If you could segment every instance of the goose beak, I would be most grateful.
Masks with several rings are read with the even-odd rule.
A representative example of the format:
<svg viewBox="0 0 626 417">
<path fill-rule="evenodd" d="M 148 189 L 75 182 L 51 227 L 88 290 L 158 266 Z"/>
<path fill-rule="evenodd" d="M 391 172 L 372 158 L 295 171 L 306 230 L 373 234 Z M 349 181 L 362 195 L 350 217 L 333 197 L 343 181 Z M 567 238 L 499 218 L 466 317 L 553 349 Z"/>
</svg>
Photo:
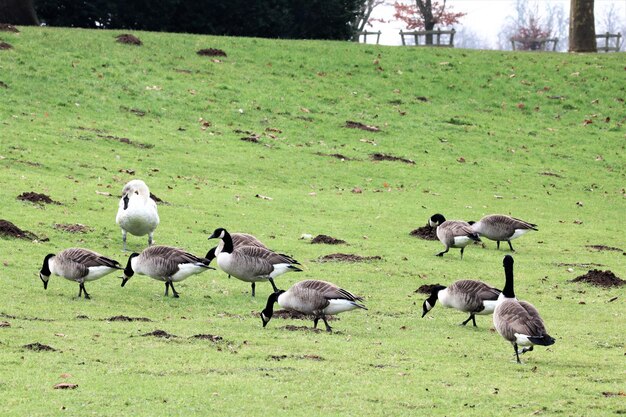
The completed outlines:
<svg viewBox="0 0 626 417">
<path fill-rule="evenodd" d="M 123 279 L 122 280 L 121 287 L 124 287 L 126 283 L 127 283 L 130 278 L 130 277 L 125 276 L 121 278 Z"/>
<path fill-rule="evenodd" d="M 123 198 L 124 206 L 123 204 L 123 208 L 125 211 L 128 207 L 129 199 L 128 195 L 125 195 Z"/>
<path fill-rule="evenodd" d="M 47 290 L 48 282 L 50 281 L 45 280 L 41 274 L 40 275 L 40 279 L 42 280 L 44 288 L 44 290 Z"/>
<path fill-rule="evenodd" d="M 270 320 L 270 319 L 266 317 L 263 313 L 260 313 L 260 315 L 262 319 L 263 327 L 265 328 L 267 324 Z"/>
</svg>

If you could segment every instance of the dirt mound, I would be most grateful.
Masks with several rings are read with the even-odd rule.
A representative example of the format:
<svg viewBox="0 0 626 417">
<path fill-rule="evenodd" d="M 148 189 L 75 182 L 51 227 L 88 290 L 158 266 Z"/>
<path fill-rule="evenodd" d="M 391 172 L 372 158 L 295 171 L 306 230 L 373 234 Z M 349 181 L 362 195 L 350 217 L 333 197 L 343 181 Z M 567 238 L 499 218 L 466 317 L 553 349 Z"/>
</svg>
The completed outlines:
<svg viewBox="0 0 626 417">
<path fill-rule="evenodd" d="M 272 318 L 288 319 L 305 320 L 312 320 L 314 316 L 307 315 L 299 312 L 282 309 L 281 310 L 277 310 L 273 312 Z M 327 321 L 339 320 L 337 316 L 327 315 Z M 254 312 L 254 315 L 258 316 L 258 313 Z"/>
<path fill-rule="evenodd" d="M 602 245 L 586 245 L 587 248 L 592 249 L 598 251 L 612 251 L 623 252 L 623 250 L 619 248 Z"/>
<path fill-rule="evenodd" d="M 202 49 L 197 51 L 197 54 L 201 56 L 218 56 L 227 57 L 227 54 L 222 50 L 214 48 L 205 48 L 207 49 Z"/>
<path fill-rule="evenodd" d="M 320 257 L 319 260 L 321 262 L 360 262 L 376 260 L 380 260 L 383 258 L 380 256 L 363 256 L 352 254 L 335 253 Z"/>
<path fill-rule="evenodd" d="M 86 233 L 92 230 L 90 227 L 80 224 L 54 224 L 54 228 L 58 230 L 60 230 L 71 233 Z"/>
<path fill-rule="evenodd" d="M 311 241 L 312 244 L 329 244 L 334 245 L 339 244 L 343 244 L 347 243 L 343 240 L 334 238 L 330 236 L 320 234 L 313 238 Z"/>
<path fill-rule="evenodd" d="M 319 333 L 323 331 L 318 328 L 309 327 L 305 326 L 300 326 L 288 325 L 283 328 L 289 331 L 308 331 L 316 333 Z"/>
<path fill-rule="evenodd" d="M 155 330 L 155 331 L 141 335 L 146 337 L 149 336 L 157 337 L 161 338 L 165 338 L 169 339 L 170 338 L 174 338 L 178 336 L 176 336 L 168 333 L 163 330 Z"/>
<path fill-rule="evenodd" d="M 343 155 L 338 153 L 330 154 L 319 152 L 314 153 L 319 156 L 332 157 L 338 159 L 348 161 L 352 159 Z"/>
<path fill-rule="evenodd" d="M 39 204 L 39 203 L 46 204 L 54 204 L 58 205 L 62 204 L 53 200 L 48 196 L 44 194 L 31 191 L 29 192 L 24 192 L 16 198 L 19 200 L 26 201 Z"/>
<path fill-rule="evenodd" d="M 55 351 L 57 350 L 47 345 L 39 343 L 40 342 L 36 342 L 34 343 L 28 344 L 23 346 L 23 348 L 34 351 Z"/>
<path fill-rule="evenodd" d="M 438 240 L 438 238 L 436 234 L 436 229 L 428 226 L 422 226 L 410 232 L 410 235 L 421 239 L 428 240 Z"/>
<path fill-rule="evenodd" d="M 365 125 L 365 124 L 358 122 L 351 121 L 347 121 L 346 120 L 345 127 L 359 129 L 372 132 L 379 132 L 380 128 L 376 126 Z"/>
<path fill-rule="evenodd" d="M 586 274 L 578 277 L 570 281 L 573 282 L 585 282 L 594 285 L 607 288 L 625 285 L 626 281 L 622 280 L 609 270 L 603 271 L 597 269 L 593 269 Z"/>
<path fill-rule="evenodd" d="M 5 327 L 11 327 L 11 324 L 9 322 L 5 321 L 0 321 L 0 328 Z"/>
<path fill-rule="evenodd" d="M 6 220 L 0 219 L 0 236 L 3 236 L 17 238 L 33 240 L 37 240 L 38 238 L 36 235 L 29 231 L 26 231 L 21 229 L 12 223 Z"/>
<path fill-rule="evenodd" d="M 10 24 L 4 23 L 0 23 L 0 31 L 11 32 L 15 33 L 19 33 L 20 31 L 14 26 Z"/>
<path fill-rule="evenodd" d="M 142 41 L 138 38 L 135 36 L 131 34 L 121 34 L 116 37 L 116 42 L 126 44 L 130 44 L 140 46 L 142 45 Z"/>
<path fill-rule="evenodd" d="M 152 320 L 148 318 L 142 317 L 130 317 L 122 315 L 118 315 L 120 316 L 114 316 L 107 319 L 105 320 L 108 321 L 114 321 L 129 322 L 133 322 L 137 321 L 142 322 L 151 322 Z"/>
<path fill-rule="evenodd" d="M 197 334 L 193 336 L 192 337 L 192 338 L 204 340 L 209 340 L 215 343 L 223 340 L 222 336 L 207 334 Z"/>
<path fill-rule="evenodd" d="M 12 49 L 13 47 L 12 45 L 3 41 L 0 41 L 0 50 L 5 50 Z"/>
<path fill-rule="evenodd" d="M 430 295 L 432 291 L 432 289 L 436 286 L 441 284 L 424 284 L 414 291 L 415 293 L 426 294 Z"/>
<path fill-rule="evenodd" d="M 398 161 L 409 164 L 415 164 L 415 161 L 408 159 L 394 156 L 381 153 L 374 153 L 370 155 L 370 157 L 373 161 Z"/>
</svg>

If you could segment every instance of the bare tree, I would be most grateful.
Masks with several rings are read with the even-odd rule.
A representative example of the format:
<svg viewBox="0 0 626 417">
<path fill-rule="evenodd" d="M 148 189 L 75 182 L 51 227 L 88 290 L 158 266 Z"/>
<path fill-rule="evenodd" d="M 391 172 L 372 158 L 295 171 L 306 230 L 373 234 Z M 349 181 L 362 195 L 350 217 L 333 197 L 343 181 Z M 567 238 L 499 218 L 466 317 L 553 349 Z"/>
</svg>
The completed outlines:
<svg viewBox="0 0 626 417">
<path fill-rule="evenodd" d="M 466 49 L 488 49 L 488 43 L 485 39 L 480 37 L 477 32 L 474 31 L 465 27 L 461 26 L 456 32 L 455 37 L 455 47 Z"/>
<path fill-rule="evenodd" d="M 557 44 L 557 50 L 565 50 L 568 21 L 563 6 L 559 4 L 555 5 L 545 4 L 544 10 L 540 12 L 538 3 L 530 3 L 525 0 L 517 0 L 515 4 L 515 11 L 513 15 L 507 16 L 505 25 L 501 29 L 498 42 L 500 49 L 511 49 L 511 39 L 514 39 L 519 49 L 526 50 L 531 50 L 542 49 L 547 46 L 547 43 L 536 43 L 535 38 L 557 38 L 559 42 Z"/>
<path fill-rule="evenodd" d="M 619 10 L 614 3 L 612 3 L 601 10 L 601 12 L 596 20 L 598 30 L 596 31 L 602 33 L 606 32 L 614 34 L 620 32 L 620 23 L 623 27 L 624 22 L 621 19 L 619 15 Z M 626 33 L 622 34 L 626 35 Z"/>
<path fill-rule="evenodd" d="M 364 31 L 366 26 L 371 25 L 372 20 L 381 21 L 383 20 L 379 19 L 372 19 L 371 16 L 374 9 L 381 5 L 385 4 L 385 0 L 363 0 L 358 14 L 357 14 L 353 23 L 353 27 L 355 32 L 354 39 L 358 41 L 358 32 Z"/>
<path fill-rule="evenodd" d="M 35 12 L 33 0 L 0 0 L 0 23 L 7 23 L 17 25 L 39 25 L 39 21 Z"/>
<path fill-rule="evenodd" d="M 594 0 L 571 0 L 570 11 L 569 40 L 569 52 L 597 52 L 595 32 L 594 5 Z"/>
</svg>

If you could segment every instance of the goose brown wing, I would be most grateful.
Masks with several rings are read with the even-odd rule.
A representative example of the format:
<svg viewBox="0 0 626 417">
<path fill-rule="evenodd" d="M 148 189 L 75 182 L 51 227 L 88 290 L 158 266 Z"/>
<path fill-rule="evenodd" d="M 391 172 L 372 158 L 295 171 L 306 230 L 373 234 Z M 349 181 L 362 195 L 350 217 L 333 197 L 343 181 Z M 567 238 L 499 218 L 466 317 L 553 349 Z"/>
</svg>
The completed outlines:
<svg viewBox="0 0 626 417">
<path fill-rule="evenodd" d="M 501 292 L 500 290 L 491 287 L 483 282 L 474 280 L 459 280 L 449 287 L 449 291 L 457 292 L 460 294 L 465 294 L 467 298 L 472 300 L 472 305 L 480 311 L 483 309 L 483 301 L 488 300 L 497 300 Z"/>
<path fill-rule="evenodd" d="M 234 249 L 242 254 L 249 257 L 256 258 L 265 263 L 266 262 L 271 265 L 282 263 L 293 264 L 295 260 L 285 255 L 279 254 L 268 249 L 260 247 L 252 246 L 241 246 Z"/>
<path fill-rule="evenodd" d="M 103 256 L 93 251 L 81 248 L 71 248 L 62 252 L 59 256 L 61 258 L 65 261 L 73 262 L 77 264 L 76 268 L 81 267 L 85 269 L 84 275 L 86 275 L 89 267 L 106 266 L 112 268 L 121 269 L 119 262 Z"/>
<path fill-rule="evenodd" d="M 144 250 L 142 254 L 143 255 L 148 258 L 161 258 L 172 262 L 176 264 L 195 263 L 203 263 L 204 260 L 190 253 L 178 248 L 167 246 L 153 246 Z"/>
<path fill-rule="evenodd" d="M 503 303 L 500 310 L 499 315 L 502 319 L 500 324 L 504 330 L 503 335 L 510 340 L 514 340 L 516 333 L 532 336 L 543 336 L 546 332 L 543 323 L 536 310 L 533 306 L 526 302 L 513 302 Z"/>
<path fill-rule="evenodd" d="M 345 299 L 351 301 L 358 301 L 362 300 L 362 297 L 358 297 L 347 291 L 331 283 L 325 281 L 317 280 L 306 280 L 296 284 L 302 288 L 313 290 L 323 295 L 324 298 L 329 299 Z"/>
<path fill-rule="evenodd" d="M 517 218 L 511 217 L 509 217 L 509 218 L 516 229 L 527 229 L 538 230 L 536 224 L 533 224 Z"/>
<path fill-rule="evenodd" d="M 233 247 L 244 246 L 250 246 L 266 248 L 267 249 L 265 245 L 254 236 L 246 233 L 232 233 L 231 236 L 233 243 Z"/>
</svg>

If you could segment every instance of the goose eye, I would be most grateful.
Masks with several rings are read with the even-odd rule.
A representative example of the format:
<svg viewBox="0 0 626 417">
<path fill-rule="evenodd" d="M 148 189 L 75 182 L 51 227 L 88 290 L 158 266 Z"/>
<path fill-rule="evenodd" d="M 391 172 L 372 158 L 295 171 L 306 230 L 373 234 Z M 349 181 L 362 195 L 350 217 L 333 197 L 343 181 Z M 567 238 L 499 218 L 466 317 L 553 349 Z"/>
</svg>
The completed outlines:
<svg viewBox="0 0 626 417">
<path fill-rule="evenodd" d="M 134 193 L 138 195 L 138 191 L 134 191 L 136 192 Z"/>
</svg>

